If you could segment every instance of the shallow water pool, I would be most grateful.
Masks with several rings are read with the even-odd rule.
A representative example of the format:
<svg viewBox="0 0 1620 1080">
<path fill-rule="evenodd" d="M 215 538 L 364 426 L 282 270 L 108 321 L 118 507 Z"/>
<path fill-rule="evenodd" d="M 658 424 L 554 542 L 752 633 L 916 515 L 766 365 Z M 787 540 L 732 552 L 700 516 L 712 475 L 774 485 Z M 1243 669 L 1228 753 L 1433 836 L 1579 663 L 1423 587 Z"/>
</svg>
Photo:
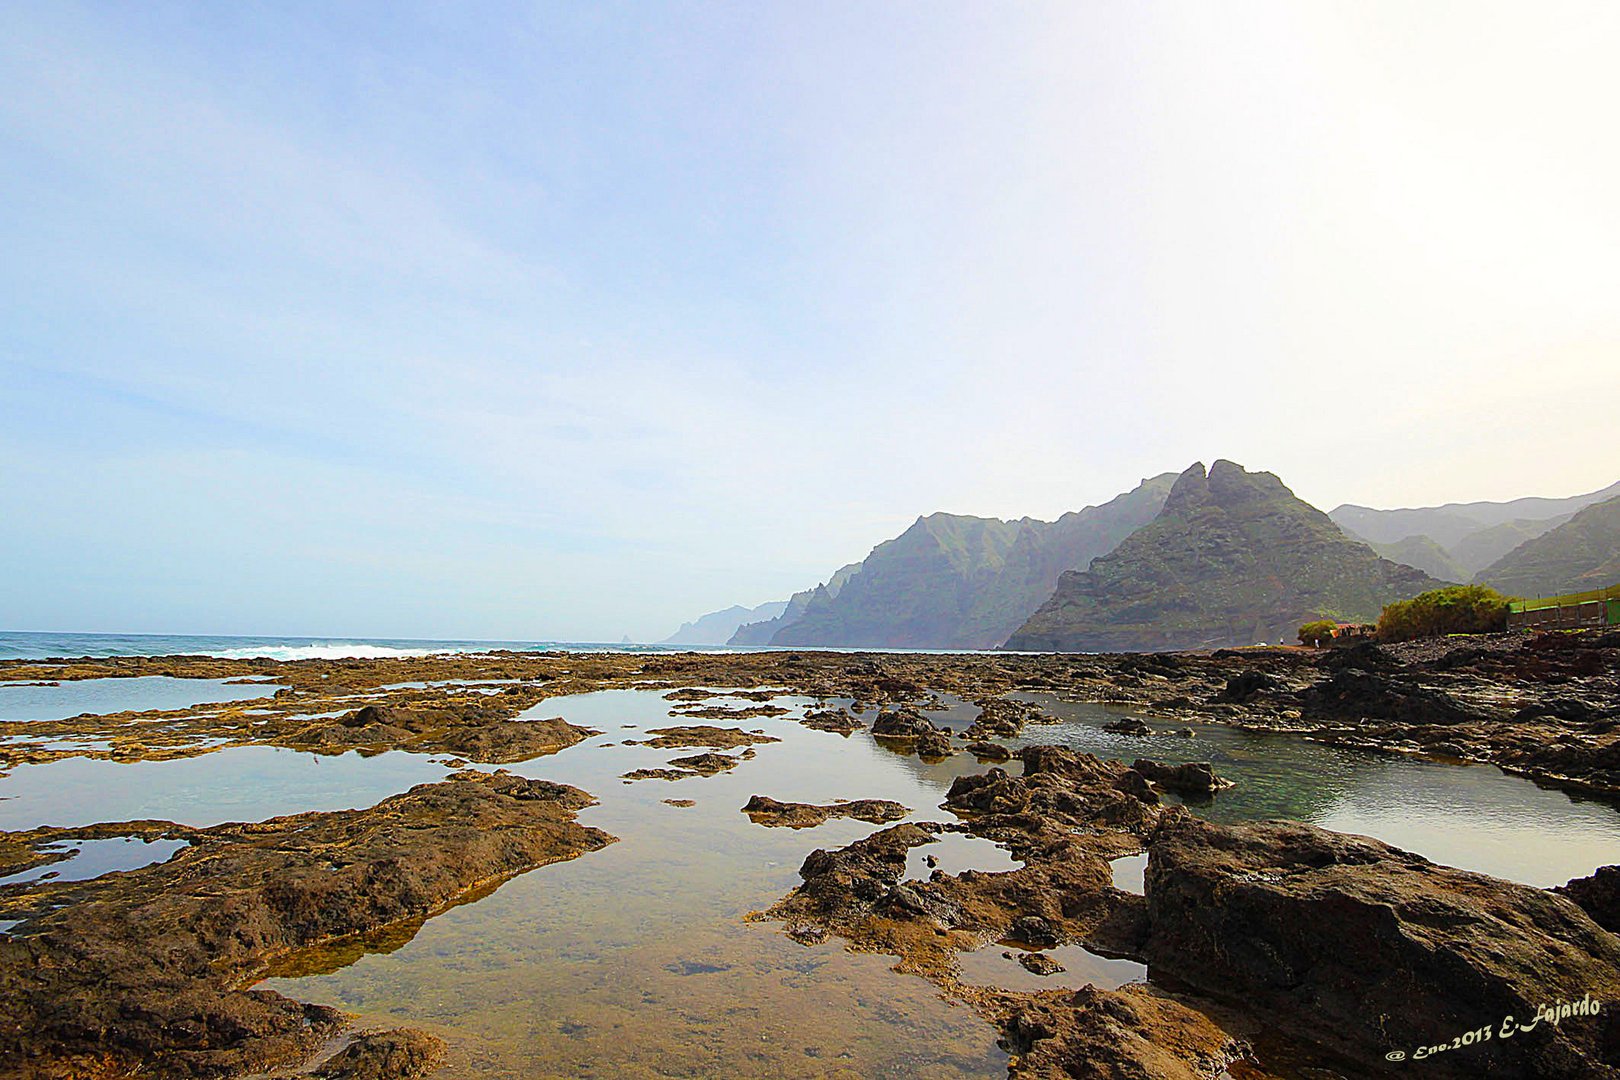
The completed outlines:
<svg viewBox="0 0 1620 1080">
<path fill-rule="evenodd" d="M 49 878 L 61 881 L 80 881 L 93 879 L 108 873 L 132 870 L 166 860 L 189 845 L 186 841 L 164 839 L 146 840 L 136 837 L 111 837 L 65 841 L 46 845 L 44 850 L 72 853 L 69 858 L 0 878 L 0 886 L 24 883 Z"/>
<path fill-rule="evenodd" d="M 96 823 L 153 819 L 203 827 L 234 821 L 254 821 L 302 811 L 361 808 L 420 783 L 440 780 L 452 770 L 425 755 L 394 751 L 366 756 L 354 751 L 336 755 L 319 755 L 277 747 L 251 746 L 220 749 L 193 757 L 161 761 L 118 762 L 104 759 L 70 758 L 48 763 L 16 765 L 0 781 L 0 829 L 15 831 L 43 826 L 78 827 Z"/>
<path fill-rule="evenodd" d="M 198 679 L 163 676 L 122 677 L 63 681 L 57 684 L 0 683 L 0 721 L 42 721 L 61 720 L 84 714 L 100 715 L 125 711 L 179 710 L 198 705 L 251 700 L 273 696 L 282 686 L 267 682 L 243 683 L 217 679 Z"/>
<path fill-rule="evenodd" d="M 1218 823 L 1290 817 L 1341 832 L 1372 836 L 1442 863 L 1545 888 L 1620 860 L 1620 812 L 1613 801 L 1583 798 L 1486 765 L 1456 765 L 1400 755 L 1324 745 L 1296 735 L 1238 730 L 1214 724 L 1174 721 L 1174 728 L 1192 728 L 1193 739 L 1168 734 L 1172 722 L 1145 717 L 1160 733 L 1139 737 L 1103 731 L 1102 726 L 1131 713 L 1104 705 L 1063 701 L 1046 694 L 1022 694 L 1060 722 L 1031 726 L 1012 745 L 1052 742 L 1126 762 L 1145 757 L 1168 763 L 1210 761 L 1220 775 L 1237 783 L 1193 811 Z"/>
</svg>

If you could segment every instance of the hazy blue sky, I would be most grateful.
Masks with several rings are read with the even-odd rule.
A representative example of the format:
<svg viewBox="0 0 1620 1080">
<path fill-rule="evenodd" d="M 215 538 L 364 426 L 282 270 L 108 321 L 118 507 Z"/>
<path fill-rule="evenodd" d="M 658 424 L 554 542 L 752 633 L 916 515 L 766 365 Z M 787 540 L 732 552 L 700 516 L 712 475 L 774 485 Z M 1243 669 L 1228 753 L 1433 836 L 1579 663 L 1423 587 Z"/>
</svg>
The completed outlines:
<svg viewBox="0 0 1620 1080">
<path fill-rule="evenodd" d="M 1613 404 L 1620 399 L 1619 5 L 1327 4 L 611 4 L 5 3 L 0 9 L 0 629 L 575 638 L 660 637 L 703 610 L 785 597 L 933 510 L 1043 518 L 1109 498 L 1143 476 L 1222 456 L 1273 471 L 1323 509 L 1347 501 L 1386 506 L 1590 491 L 1620 478 Z"/>
</svg>

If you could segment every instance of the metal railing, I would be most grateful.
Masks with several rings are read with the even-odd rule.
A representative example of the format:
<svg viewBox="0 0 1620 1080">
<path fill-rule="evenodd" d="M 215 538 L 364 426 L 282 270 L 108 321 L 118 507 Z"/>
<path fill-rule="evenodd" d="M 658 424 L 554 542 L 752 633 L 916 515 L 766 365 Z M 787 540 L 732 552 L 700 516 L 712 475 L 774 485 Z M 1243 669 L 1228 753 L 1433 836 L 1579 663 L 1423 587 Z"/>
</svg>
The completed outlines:
<svg viewBox="0 0 1620 1080">
<path fill-rule="evenodd" d="M 1620 583 L 1606 588 L 1535 599 L 1524 598 L 1510 601 L 1509 610 L 1516 613 L 1559 607 L 1567 607 L 1611 600 L 1620 600 Z"/>
</svg>

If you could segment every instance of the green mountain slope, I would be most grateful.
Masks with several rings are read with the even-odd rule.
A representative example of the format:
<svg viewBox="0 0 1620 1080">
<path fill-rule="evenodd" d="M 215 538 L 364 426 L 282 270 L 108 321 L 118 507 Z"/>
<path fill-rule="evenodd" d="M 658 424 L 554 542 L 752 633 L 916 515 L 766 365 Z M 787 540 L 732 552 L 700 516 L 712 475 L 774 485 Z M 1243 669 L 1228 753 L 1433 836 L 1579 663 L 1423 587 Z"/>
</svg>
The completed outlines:
<svg viewBox="0 0 1620 1080">
<path fill-rule="evenodd" d="M 940 513 L 920 518 L 900 536 L 876 546 L 837 593 L 822 589 L 811 595 L 799 617 L 783 623 L 768 641 L 776 645 L 930 648 L 991 648 L 999 644 L 1049 595 L 1061 572 L 1086 565 L 1156 516 L 1176 477 L 1165 473 L 1102 505 L 1067 514 L 1053 523 L 1026 518 L 1014 521 Z"/>
<path fill-rule="evenodd" d="M 1581 511 L 1561 526 L 1524 543 L 1478 574 L 1476 580 L 1513 596 L 1536 597 L 1583 591 L 1620 583 L 1620 498 L 1614 498 Z"/>
<path fill-rule="evenodd" d="M 1574 516 L 1573 512 L 1546 519 L 1518 519 L 1483 529 L 1459 540 L 1450 550 L 1453 557 L 1471 576 L 1477 574 L 1523 543 L 1542 535 L 1563 524 Z"/>
<path fill-rule="evenodd" d="M 1422 571 L 1391 562 L 1348 536 L 1323 513 L 1301 501 L 1272 473 L 1250 473 L 1230 461 L 1217 461 L 1207 474 L 1201 462 L 1181 474 L 1158 517 L 1085 570 L 1063 574 L 1052 596 L 1006 643 L 1015 650 L 1119 651 L 1209 647 L 1292 640 L 1299 624 L 1318 616 L 1371 621 L 1388 601 L 1410 597 L 1440 583 Z"/>
<path fill-rule="evenodd" d="M 1416 535 L 1390 543 L 1367 542 L 1368 546 L 1383 557 L 1394 562 L 1417 568 L 1440 580 L 1462 583 L 1470 579 L 1472 572 L 1464 568 L 1451 553 L 1428 536 Z"/>
</svg>

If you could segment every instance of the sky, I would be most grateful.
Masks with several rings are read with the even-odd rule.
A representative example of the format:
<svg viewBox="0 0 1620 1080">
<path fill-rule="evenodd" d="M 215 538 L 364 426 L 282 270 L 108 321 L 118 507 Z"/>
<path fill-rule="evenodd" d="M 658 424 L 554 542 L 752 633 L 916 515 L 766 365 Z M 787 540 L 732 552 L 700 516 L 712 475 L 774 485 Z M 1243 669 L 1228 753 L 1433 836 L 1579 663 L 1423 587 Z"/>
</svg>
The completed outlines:
<svg viewBox="0 0 1620 1080">
<path fill-rule="evenodd" d="M 1619 4 L 889 3 L 745 4 L 77 3 L 3 0 L 0 30 L 0 629 L 576 640 L 660 639 L 703 611 L 786 598 L 932 511 L 1047 518 L 1110 498 L 1147 476 L 1222 457 L 1275 472 L 1308 502 L 1389 507 L 1586 492 L 1620 479 L 1613 404 L 1620 399 Z"/>
</svg>

